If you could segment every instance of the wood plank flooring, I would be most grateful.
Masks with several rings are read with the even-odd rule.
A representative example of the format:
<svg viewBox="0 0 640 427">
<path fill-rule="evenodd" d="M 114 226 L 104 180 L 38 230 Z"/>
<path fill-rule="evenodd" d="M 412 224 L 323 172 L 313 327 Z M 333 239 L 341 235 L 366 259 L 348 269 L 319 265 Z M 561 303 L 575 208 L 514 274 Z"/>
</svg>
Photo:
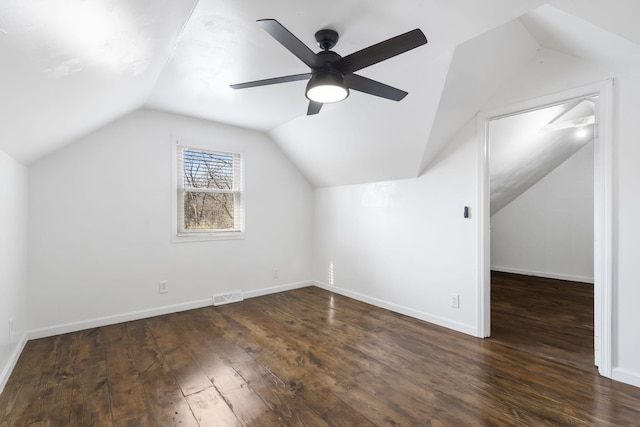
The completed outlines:
<svg viewBox="0 0 640 427">
<path fill-rule="evenodd" d="M 491 340 L 583 369 L 592 372 L 597 372 L 594 362 L 593 338 L 594 334 L 594 296 L 592 284 L 498 272 L 491 272 Z"/>
<path fill-rule="evenodd" d="M 211 307 L 29 341 L 0 399 L 0 426 L 328 426 L 448 426 L 637 425 L 640 420 L 640 390 L 555 361 L 491 341 L 474 338 L 346 298 L 315 287 L 311 287 L 247 300 L 225 306 Z"/>
</svg>

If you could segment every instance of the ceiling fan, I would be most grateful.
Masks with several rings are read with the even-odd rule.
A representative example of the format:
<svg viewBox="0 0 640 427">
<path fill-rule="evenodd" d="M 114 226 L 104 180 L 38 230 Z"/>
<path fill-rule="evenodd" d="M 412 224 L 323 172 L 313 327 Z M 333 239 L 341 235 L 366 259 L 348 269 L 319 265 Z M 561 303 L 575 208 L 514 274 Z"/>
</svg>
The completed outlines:
<svg viewBox="0 0 640 427">
<path fill-rule="evenodd" d="M 310 72 L 231 85 L 235 89 L 240 89 L 309 79 L 305 94 L 309 101 L 307 115 L 319 114 L 323 104 L 341 101 L 347 97 L 350 89 L 376 96 L 397 101 L 401 100 L 409 93 L 354 73 L 359 70 L 398 55 L 427 43 L 427 39 L 419 28 L 381 42 L 343 57 L 331 50 L 337 43 L 339 36 L 336 31 L 329 29 L 321 29 L 314 34 L 321 51 L 316 54 L 290 32 L 275 19 L 262 19 L 257 21 L 262 28 L 310 68 Z"/>
<path fill-rule="evenodd" d="M 555 122 L 545 125 L 541 130 L 561 130 L 571 128 L 582 128 L 589 125 L 595 124 L 595 114 L 587 116 L 572 120 L 568 120 L 560 122 Z"/>
</svg>

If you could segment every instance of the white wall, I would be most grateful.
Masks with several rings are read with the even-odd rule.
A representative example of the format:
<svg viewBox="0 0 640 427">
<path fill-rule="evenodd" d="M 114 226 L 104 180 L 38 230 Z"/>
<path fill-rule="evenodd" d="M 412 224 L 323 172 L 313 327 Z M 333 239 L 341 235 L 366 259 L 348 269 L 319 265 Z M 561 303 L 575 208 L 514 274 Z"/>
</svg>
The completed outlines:
<svg viewBox="0 0 640 427">
<path fill-rule="evenodd" d="M 26 341 L 27 315 L 27 169 L 4 152 L 0 151 L 0 393 Z M 13 333 L 10 332 L 10 319 L 13 319 Z"/>
<path fill-rule="evenodd" d="M 491 217 L 491 264 L 493 270 L 593 283 L 594 195 L 593 176 L 594 152 L 593 143 L 589 143 L 570 158 L 506 206 Z"/>
<path fill-rule="evenodd" d="M 315 226 L 314 279 L 322 286 L 350 296 L 471 334 L 476 334 L 477 250 L 477 221 L 474 215 L 477 197 L 477 151 L 475 121 L 463 129 L 443 154 L 433 162 L 427 172 L 416 179 L 317 189 L 315 201 Z M 450 293 L 460 294 L 460 309 L 450 308 Z M 464 206 L 470 206 L 472 214 L 468 220 L 463 217 Z M 329 276 L 332 267 L 333 285 Z"/>
<path fill-rule="evenodd" d="M 640 222 L 637 215 L 640 210 L 640 122 L 638 118 L 640 114 L 640 69 L 630 69 L 621 74 L 617 82 L 618 106 L 618 118 L 619 126 L 616 133 L 614 160 L 614 246 L 614 305 L 615 315 L 614 319 L 615 331 L 614 337 L 617 350 L 614 356 L 614 377 L 640 387 L 640 311 L 637 306 L 640 301 Z"/>
<path fill-rule="evenodd" d="M 309 183 L 264 134 L 190 118 L 141 109 L 30 166 L 29 195 L 29 327 L 39 336 L 211 303 L 211 295 L 237 289 L 255 294 L 306 284 L 311 275 L 311 253 L 313 192 Z M 208 144 L 213 148 L 243 152 L 245 166 L 246 238 L 241 240 L 171 243 L 172 135 Z M 159 280 L 169 280 L 169 294 L 158 294 Z M 272 278 L 274 266 L 279 268 L 279 279 Z"/>
</svg>

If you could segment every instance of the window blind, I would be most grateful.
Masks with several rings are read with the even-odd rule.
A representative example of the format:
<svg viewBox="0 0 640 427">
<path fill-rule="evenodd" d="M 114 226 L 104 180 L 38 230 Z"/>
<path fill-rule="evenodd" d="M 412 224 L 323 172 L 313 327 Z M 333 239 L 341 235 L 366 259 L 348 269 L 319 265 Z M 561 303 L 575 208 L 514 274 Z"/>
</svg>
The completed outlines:
<svg viewBox="0 0 640 427">
<path fill-rule="evenodd" d="M 244 206 L 242 194 L 241 154 L 213 151 L 177 145 L 177 177 L 178 201 L 177 205 L 178 213 L 178 232 L 182 234 L 223 233 L 233 233 L 243 231 L 244 223 Z"/>
</svg>

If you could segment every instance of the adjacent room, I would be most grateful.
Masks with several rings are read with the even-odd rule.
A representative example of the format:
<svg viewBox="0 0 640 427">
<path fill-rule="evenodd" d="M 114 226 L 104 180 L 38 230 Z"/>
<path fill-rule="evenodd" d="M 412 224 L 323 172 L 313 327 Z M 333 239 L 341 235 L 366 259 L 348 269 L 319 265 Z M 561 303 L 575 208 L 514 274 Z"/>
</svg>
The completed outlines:
<svg viewBox="0 0 640 427">
<path fill-rule="evenodd" d="M 521 425 L 633 425 L 640 417 L 640 266 L 640 227 L 634 213 L 640 206 L 640 120 L 640 30 L 636 23 L 640 5 L 630 0 L 455 0 L 413 0 L 399 4 L 356 0 L 301 4 L 292 0 L 139 0 L 21 0 L 0 3 L 0 292 L 0 425 Z"/>
<path fill-rule="evenodd" d="M 489 132 L 490 154 L 491 296 L 491 340 L 522 349 L 590 371 L 595 370 L 597 362 L 594 350 L 594 223 L 595 199 L 594 173 L 596 158 L 594 129 L 601 126 L 595 116 L 598 97 L 585 97 L 491 121 Z"/>
</svg>

